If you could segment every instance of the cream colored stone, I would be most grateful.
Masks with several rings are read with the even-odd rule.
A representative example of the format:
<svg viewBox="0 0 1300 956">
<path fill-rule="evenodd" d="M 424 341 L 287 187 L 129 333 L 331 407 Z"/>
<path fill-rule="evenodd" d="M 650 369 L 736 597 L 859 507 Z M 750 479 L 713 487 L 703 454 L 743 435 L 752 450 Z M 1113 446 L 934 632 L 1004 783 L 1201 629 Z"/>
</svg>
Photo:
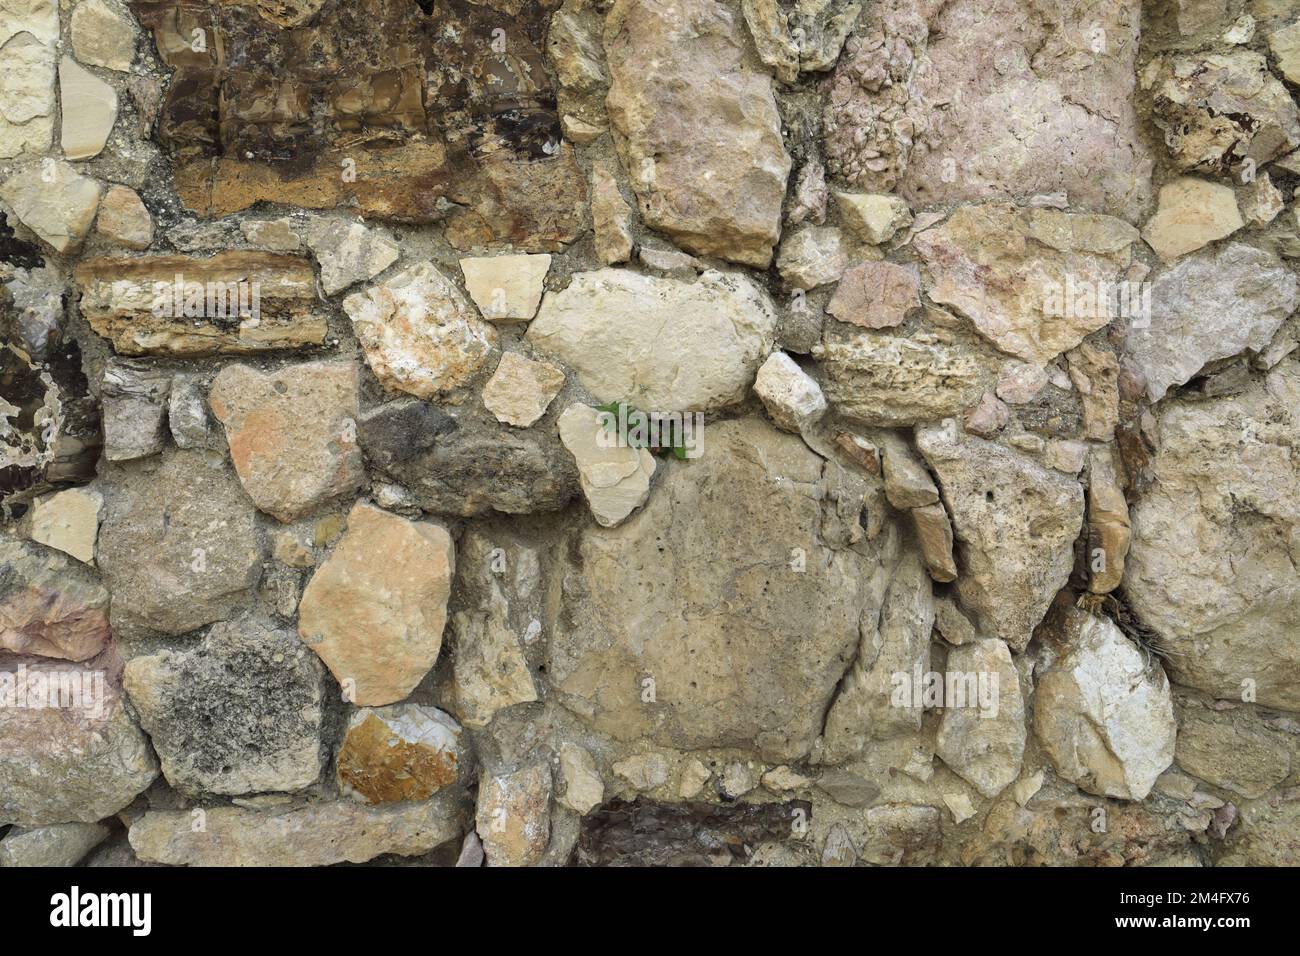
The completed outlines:
<svg viewBox="0 0 1300 956">
<path fill-rule="evenodd" d="M 1191 177 L 1183 177 L 1161 188 L 1156 212 L 1143 229 L 1142 236 L 1160 258 L 1167 262 L 1232 234 L 1244 226 L 1232 187 Z"/>
<path fill-rule="evenodd" d="M 562 804 L 580 815 L 585 815 L 602 803 L 604 795 L 604 786 L 591 755 L 585 748 L 568 742 L 561 744 L 559 755 L 561 774 L 566 788 L 557 800 Z"/>
<path fill-rule="evenodd" d="M 776 351 L 771 354 L 758 371 L 754 386 L 755 394 L 759 396 L 773 421 L 782 429 L 798 434 L 805 428 L 812 427 L 826 413 L 827 403 L 820 387 L 814 379 L 801 369 L 797 363 L 784 352 Z"/>
<path fill-rule="evenodd" d="M 116 121 L 118 109 L 118 99 L 115 89 L 79 64 L 70 55 L 60 59 L 59 72 L 61 115 L 61 143 L 65 157 L 70 160 L 88 159 L 98 155 L 103 149 Z"/>
<path fill-rule="evenodd" d="M 597 163 L 592 167 L 591 184 L 591 206 L 597 256 L 604 265 L 613 265 L 629 261 L 632 253 L 633 241 L 631 230 L 632 210 L 618 188 L 616 179 L 606 164 Z"/>
<path fill-rule="evenodd" d="M 835 197 L 842 221 L 849 230 L 862 241 L 877 245 L 887 242 L 900 230 L 912 222 L 912 215 L 906 201 L 894 195 L 836 192 Z"/>
<path fill-rule="evenodd" d="M 48 165 L 32 166 L 14 174 L 0 186 L 0 197 L 11 207 L 18 218 L 56 251 L 62 253 L 74 251 L 80 246 L 91 228 L 101 196 L 101 186 L 96 180 L 81 175 L 68 163 L 55 161 Z"/>
<path fill-rule="evenodd" d="M 81 0 L 71 15 L 71 38 L 74 55 L 83 63 L 123 72 L 129 70 L 135 53 L 135 28 L 130 17 L 105 0 Z"/>
<path fill-rule="evenodd" d="M 506 352 L 483 390 L 484 405 L 500 422 L 523 428 L 529 427 L 544 415 L 551 402 L 564 386 L 565 374 L 561 368 L 552 364 L 533 360 L 514 352 Z"/>
<path fill-rule="evenodd" d="M 24 518 L 24 531 L 30 539 L 68 554 L 84 563 L 93 564 L 103 497 L 99 492 L 88 488 L 72 488 L 35 499 L 28 513 Z"/>
<path fill-rule="evenodd" d="M 319 219 L 311 221 L 306 230 L 305 238 L 320 266 L 322 287 L 327 295 L 333 295 L 357 283 L 376 276 L 398 260 L 400 253 L 397 243 L 381 230 L 370 228 L 358 222 L 332 219 Z"/>
<path fill-rule="evenodd" d="M 635 448 L 620 443 L 621 439 L 616 430 L 603 420 L 597 409 L 579 403 L 569 407 L 559 418 L 560 438 L 577 463 L 584 495 L 597 522 L 604 527 L 612 527 L 620 523 L 645 502 L 649 494 L 650 481 L 656 470 L 655 458 L 645 448 Z"/>
<path fill-rule="evenodd" d="M 51 14 L 53 28 L 48 39 L 41 39 L 46 33 L 43 23 L 24 23 L 0 18 L 0 159 L 45 152 L 51 145 L 54 124 L 56 57 L 54 41 L 58 32 L 57 10 L 52 2 L 43 0 L 39 5 Z M 36 29 L 35 33 L 21 27 Z"/>
<path fill-rule="evenodd" d="M 152 244 L 154 229 L 152 217 L 136 191 L 127 186 L 113 185 L 102 197 L 96 222 L 97 232 L 107 240 L 134 250 L 145 250 Z"/>
<path fill-rule="evenodd" d="M 459 260 L 468 291 L 485 319 L 492 321 L 530 321 L 537 313 L 552 258 L 549 254 L 532 255 L 520 254 L 482 257 L 469 257 Z"/>
<path fill-rule="evenodd" d="M 529 867 L 540 861 L 550 839 L 550 807 L 552 780 L 549 766 L 537 764 L 514 772 L 500 773 L 483 772 L 480 777 L 476 813 L 476 829 L 482 841 L 489 866 Z"/>
<path fill-rule="evenodd" d="M 1294 23 L 1268 35 L 1268 44 L 1276 60 L 1278 68 L 1289 82 L 1294 83 L 1300 82 L 1300 23 Z"/>
</svg>

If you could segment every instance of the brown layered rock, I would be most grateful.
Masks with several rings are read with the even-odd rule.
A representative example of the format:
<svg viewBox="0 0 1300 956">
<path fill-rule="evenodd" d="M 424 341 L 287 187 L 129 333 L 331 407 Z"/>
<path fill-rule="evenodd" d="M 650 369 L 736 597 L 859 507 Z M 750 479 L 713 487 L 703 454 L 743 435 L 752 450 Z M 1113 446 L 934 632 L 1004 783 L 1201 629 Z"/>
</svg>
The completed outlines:
<svg viewBox="0 0 1300 956">
<path fill-rule="evenodd" d="M 337 758 L 337 775 L 341 791 L 367 803 L 381 803 L 425 800 L 440 790 L 463 779 L 469 763 L 468 747 L 462 743 L 460 724 L 438 709 L 412 704 L 403 704 L 377 709 L 364 708 L 355 712 L 349 720 Z"/>
<path fill-rule="evenodd" d="M 459 247 L 502 242 L 553 251 L 576 237 L 582 227 L 586 187 L 571 148 L 562 141 L 551 81 L 542 52 L 550 3 L 520 5 L 506 2 L 437 4 L 427 14 L 415 0 L 371 0 L 309 7 L 306 16 L 281 17 L 263 5 L 198 3 L 191 0 L 136 0 L 131 6 L 153 34 L 162 61 L 174 70 L 160 108 L 157 136 L 177 154 L 177 192 L 189 210 L 217 218 L 266 201 L 316 208 L 354 207 L 364 216 L 421 223 L 449 219 L 449 239 Z M 197 51 L 191 41 L 194 29 L 202 30 L 207 42 Z"/>
<path fill-rule="evenodd" d="M 706 0 L 667 3 L 662 0 L 617 0 L 606 19 L 604 42 L 612 82 L 607 103 L 618 146 L 647 225 L 669 234 L 684 249 L 766 269 L 779 236 L 781 208 L 792 161 L 784 149 L 771 78 L 751 56 L 740 11 Z"/>
<path fill-rule="evenodd" d="M 83 315 L 97 333 L 111 341 L 117 352 L 126 355 L 167 354 L 190 357 L 217 354 L 244 354 L 322 344 L 328 327 L 315 290 L 315 275 L 309 259 L 273 253 L 230 251 L 205 259 L 181 255 L 134 258 L 93 258 L 82 261 L 74 271 Z"/>
<path fill-rule="evenodd" d="M 259 509 L 287 522 L 319 508 L 322 504 L 357 491 L 364 479 L 361 451 L 357 443 L 356 419 L 359 413 L 359 371 L 355 361 L 307 363 L 265 373 L 244 365 L 227 366 L 215 379 L 208 399 L 215 417 L 225 426 L 231 457 L 244 487 Z"/>
<path fill-rule="evenodd" d="M 454 544 L 444 527 L 428 522 L 413 522 L 360 501 L 349 513 L 347 531 L 306 587 L 299 609 L 299 634 L 319 655 L 343 687 L 345 700 L 368 707 L 389 704 L 407 697 L 434 664 L 441 648 L 454 561 Z"/>
</svg>

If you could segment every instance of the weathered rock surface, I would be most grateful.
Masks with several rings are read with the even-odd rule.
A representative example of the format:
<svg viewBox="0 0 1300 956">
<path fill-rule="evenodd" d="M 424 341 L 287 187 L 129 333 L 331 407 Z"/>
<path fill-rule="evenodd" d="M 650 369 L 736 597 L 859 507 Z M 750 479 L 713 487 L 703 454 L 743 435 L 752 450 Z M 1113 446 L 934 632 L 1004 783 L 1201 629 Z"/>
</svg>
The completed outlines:
<svg viewBox="0 0 1300 956">
<path fill-rule="evenodd" d="M 61 552 L 5 535 L 0 537 L 0 650 L 82 662 L 102 651 L 111 638 L 108 613 L 109 593 L 97 576 Z"/>
<path fill-rule="evenodd" d="M 1142 236 L 1165 262 L 1232 234 L 1244 226 L 1234 193 L 1230 187 L 1191 177 L 1183 177 L 1161 188 L 1157 213 L 1146 223 Z"/>
<path fill-rule="evenodd" d="M 280 629 L 250 618 L 215 624 L 199 643 L 134 658 L 127 663 L 123 678 L 125 688 L 161 760 L 163 773 L 172 788 L 191 796 L 210 794 L 233 795 L 299 790 L 314 784 L 322 771 L 323 667 L 291 630 Z"/>
<path fill-rule="evenodd" d="M 500 422 L 523 428 L 531 426 L 545 414 L 551 402 L 563 387 L 565 380 L 564 369 L 549 363 L 536 361 L 514 352 L 503 353 L 501 360 L 492 376 L 484 386 L 483 395 L 484 405 Z"/>
<path fill-rule="evenodd" d="M 137 192 L 129 187 L 117 185 L 106 190 L 101 200 L 96 221 L 96 232 L 111 242 L 136 250 L 145 250 L 152 244 L 154 229 L 152 217 Z"/>
<path fill-rule="evenodd" d="M 622 270 L 608 269 L 576 274 L 566 290 L 547 294 L 526 338 L 535 349 L 565 362 L 599 402 L 624 401 L 646 412 L 708 411 L 741 401 L 748 389 L 759 365 L 771 350 L 777 320 L 768 296 L 747 277 L 710 271 L 693 282 L 653 277 Z"/>
<path fill-rule="evenodd" d="M 6 6 L 0 18 L 0 73 L 5 78 L 0 91 L 0 157 L 10 159 L 25 154 L 39 154 L 51 146 L 55 108 L 56 43 L 59 37 L 59 15 L 57 6 L 46 0 L 25 0 Z"/>
<path fill-rule="evenodd" d="M 158 774 L 158 764 L 146 738 L 125 708 L 122 692 L 100 661 L 82 665 L 53 664 L 9 658 L 0 671 L 0 688 L 9 700 L 25 700 L 25 706 L 0 706 L 0 820 L 31 826 L 77 822 L 92 823 L 118 812 L 151 784 Z M 48 707 L 50 686 L 57 688 L 62 707 Z"/>
<path fill-rule="evenodd" d="M 367 803 L 383 803 L 426 800 L 436 792 L 465 779 L 470 763 L 470 754 L 458 723 L 440 710 L 415 704 L 402 704 L 377 709 L 359 708 L 349 719 L 337 757 L 337 774 L 341 792 Z"/>
<path fill-rule="evenodd" d="M 357 435 L 360 384 L 357 364 L 350 361 L 329 361 L 287 366 L 267 373 L 245 365 L 227 365 L 214 379 L 208 399 L 212 410 L 225 429 L 232 460 L 245 490 L 258 508 L 285 523 L 316 510 L 328 502 L 358 491 L 365 477 Z"/>
<path fill-rule="evenodd" d="M 982 633 L 1004 639 L 1015 651 L 1023 650 L 1054 597 L 1066 581 L 1073 563 L 1072 547 L 1083 523 L 1083 492 L 1078 482 L 1045 468 L 1003 446 L 959 434 L 944 425 L 917 429 L 917 446 L 936 476 L 957 537 L 960 574 L 957 585 L 963 604 L 976 614 Z"/>
<path fill-rule="evenodd" d="M 80 863 L 85 856 L 109 835 L 108 828 L 97 823 L 67 823 L 33 828 L 13 827 L 0 843 L 0 867 L 70 867 Z"/>
<path fill-rule="evenodd" d="M 63 56 L 59 64 L 61 131 L 61 143 L 64 155 L 68 160 L 82 160 L 92 158 L 101 153 L 117 119 L 118 109 L 118 97 L 115 89 L 86 69 L 70 56 Z"/>
<path fill-rule="evenodd" d="M 306 230 L 305 239 L 320 265 L 322 285 L 326 295 L 333 295 L 357 283 L 374 277 L 398 260 L 400 254 L 398 245 L 384 233 L 357 222 L 331 219 L 314 220 Z"/>
<path fill-rule="evenodd" d="M 614 527 L 645 503 L 656 468 L 654 456 L 646 449 L 625 443 L 597 409 L 578 403 L 567 408 L 557 420 L 561 439 L 573 458 L 578 469 L 581 487 L 595 520 L 603 527 Z"/>
<path fill-rule="evenodd" d="M 1134 325 L 1130 330 L 1126 349 L 1146 378 L 1148 399 L 1158 402 L 1171 387 L 1184 384 L 1214 360 L 1228 358 L 1246 350 L 1263 351 L 1281 324 L 1300 304 L 1300 289 L 1295 276 L 1279 259 L 1265 251 L 1234 242 L 1216 251 L 1194 255 L 1157 274 L 1152 282 L 1150 323 Z"/>
<path fill-rule="evenodd" d="M 199 451 L 178 451 L 141 469 L 106 499 L 109 506 L 100 531 L 97 561 L 113 596 L 111 622 L 119 639 L 154 632 L 179 635 L 227 617 L 241 604 L 260 578 L 262 549 L 256 529 L 255 512 L 234 474 L 223 467 L 211 465 Z"/>
<path fill-rule="evenodd" d="M 345 699 L 362 706 L 386 705 L 407 697 L 434 664 L 441 648 L 454 562 L 454 545 L 445 528 L 430 522 L 413 522 L 360 501 L 349 513 L 347 531 L 307 585 L 299 609 L 299 631 L 304 641 L 319 655 L 343 687 Z"/>
<path fill-rule="evenodd" d="M 52 160 L 50 165 L 33 166 L 15 173 L 0 185 L 0 196 L 22 223 L 59 253 L 76 252 L 90 231 L 100 200 L 102 187 L 98 181 L 82 175 L 70 164 Z"/>
<path fill-rule="evenodd" d="M 1294 538 L 1300 523 L 1300 491 L 1293 451 L 1300 425 L 1300 369 L 1287 360 L 1241 394 L 1204 402 L 1166 401 L 1157 416 L 1161 443 L 1150 464 L 1152 484 L 1131 509 L 1133 536 L 1124 575 L 1124 592 L 1131 608 L 1170 651 L 1169 666 L 1176 682 L 1240 701 L 1246 693 L 1268 706 L 1300 711 L 1300 638 L 1293 624 L 1300 611 L 1300 575 L 1296 571 Z"/>
<path fill-rule="evenodd" d="M 1287 734 L 1269 728 L 1251 708 L 1217 711 L 1194 700 L 1185 700 L 1179 710 L 1179 723 L 1175 755 L 1178 766 L 1187 772 L 1212 784 L 1248 798 L 1259 798 L 1284 782 L 1290 776 L 1296 744 Z"/>
<path fill-rule="evenodd" d="M 167 354 L 190 357 L 221 353 L 244 354 L 322 344 L 328 327 L 315 292 L 315 278 L 309 261 L 299 257 L 257 252 L 229 251 L 204 259 L 181 255 L 134 258 L 98 258 L 83 260 L 74 271 L 80 294 L 80 310 L 95 331 L 111 341 L 117 352 L 124 355 Z"/>
<path fill-rule="evenodd" d="M 343 304 L 372 369 L 386 389 L 402 391 L 426 399 L 466 386 L 486 363 L 497 344 L 497 331 L 479 318 L 474 308 L 451 282 L 432 262 L 422 262 L 405 269 L 379 285 L 347 297 Z"/>
<path fill-rule="evenodd" d="M 476 829 L 482 841 L 489 866 L 523 867 L 537 864 L 545 851 L 551 835 L 550 802 L 552 787 L 551 771 L 546 764 L 535 764 L 513 772 L 497 773 L 485 771 L 480 775 L 476 819 Z"/>
<path fill-rule="evenodd" d="M 611 82 L 607 103 L 622 158 L 637 194 L 645 224 L 667 234 L 686 250 L 766 269 L 779 235 L 781 208 L 791 164 L 783 144 L 771 77 L 748 56 L 744 25 L 737 9 L 699 0 L 668 4 L 655 0 L 617 0 L 606 18 L 604 40 Z"/>
<path fill-rule="evenodd" d="M 1089 333 L 1107 324 L 1112 317 L 1110 298 L 1092 302 L 1092 308 L 1073 309 L 1072 288 L 1114 286 L 1131 260 L 1130 245 L 1139 237 L 1135 229 L 1122 220 L 1098 215 L 1064 213 L 1048 209 L 1022 210 L 1007 204 L 960 207 L 943 225 L 919 233 L 913 242 L 933 280 L 928 294 L 933 301 L 951 306 L 971 319 L 979 331 L 1002 350 L 1030 362 L 1044 364 L 1078 344 Z"/>
<path fill-rule="evenodd" d="M 468 291 L 484 318 L 493 321 L 529 321 L 535 316 L 540 303 L 545 281 L 552 259 L 549 254 L 534 255 L 509 255 L 462 258 L 460 263 Z"/>
<path fill-rule="evenodd" d="M 986 797 L 995 797 L 1019 776 L 1026 740 L 1025 711 L 1018 674 L 1006 644 L 999 640 L 976 640 L 950 650 L 947 657 L 945 687 L 956 687 L 961 699 L 945 699 L 943 718 L 936 737 L 935 754 Z M 983 694 L 986 682 L 991 694 Z"/>
<path fill-rule="evenodd" d="M 756 377 L 754 389 L 772 419 L 780 428 L 797 434 L 804 428 L 813 426 L 826 412 L 827 404 L 819 384 L 785 353 L 777 351 L 772 353 L 760 368 Z"/>
<path fill-rule="evenodd" d="M 189 810 L 150 810 L 132 824 L 128 835 L 138 859 L 172 865 L 259 867 L 302 866 L 327 866 L 343 862 L 362 863 L 381 855 L 419 856 L 461 835 L 460 812 L 452 801 L 439 797 L 426 801 L 373 808 L 345 799 L 285 810 L 263 810 L 221 806 L 204 809 L 204 828 L 197 830 Z"/>
<path fill-rule="evenodd" d="M 21 525 L 22 532 L 31 540 L 70 555 L 83 563 L 93 564 L 95 547 L 103 504 L 103 496 L 97 491 L 87 488 L 72 488 L 34 499 Z"/>
<path fill-rule="evenodd" d="M 1144 800 L 1157 778 L 1174 760 L 1176 727 L 1168 681 L 1158 663 L 1151 663 L 1109 619 L 1081 615 L 1070 625 L 1068 650 L 1038 677 L 1034 720 L 1037 738 L 1059 774 L 1090 793 L 1127 800 Z"/>
<path fill-rule="evenodd" d="M 129 70 L 135 54 L 135 25 L 130 17 L 121 12 L 105 0 L 81 0 L 73 10 L 70 20 L 72 47 L 77 59 L 83 63 L 122 72 Z"/>
<path fill-rule="evenodd" d="M 919 296 L 920 280 L 916 266 L 903 266 L 888 262 L 866 262 L 850 269 L 843 274 L 826 311 L 841 321 L 872 329 L 890 328 L 901 324 L 909 312 L 921 305 Z"/>
<path fill-rule="evenodd" d="M 859 643 L 861 617 L 878 613 L 879 597 L 872 597 L 870 580 L 880 566 L 871 546 L 862 553 L 825 547 L 816 536 L 827 501 L 821 482 L 825 463 L 796 439 L 752 418 L 710 427 L 708 453 L 686 467 L 670 467 L 643 510 L 615 529 L 583 528 L 569 550 L 560 605 L 549 613 L 563 615 L 563 627 L 550 617 L 547 672 L 561 701 L 600 731 L 621 740 L 648 739 L 678 747 L 731 746 L 755 750 L 771 759 L 795 759 L 808 753 L 839 681 Z M 791 570 L 790 548 L 806 550 L 808 573 Z M 756 500 L 770 517 L 760 525 L 751 519 Z M 643 609 L 634 619 L 617 610 L 635 603 Z M 699 521 L 670 521 L 668 515 L 691 513 Z M 732 542 L 725 554 L 716 550 L 717 541 Z"/>
</svg>

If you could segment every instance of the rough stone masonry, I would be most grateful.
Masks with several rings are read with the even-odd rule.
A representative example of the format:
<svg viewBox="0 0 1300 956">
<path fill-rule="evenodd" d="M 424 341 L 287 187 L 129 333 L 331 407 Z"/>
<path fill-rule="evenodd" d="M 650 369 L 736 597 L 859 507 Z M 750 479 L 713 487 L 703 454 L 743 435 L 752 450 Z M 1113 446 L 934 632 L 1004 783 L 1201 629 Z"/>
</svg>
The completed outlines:
<svg viewBox="0 0 1300 956">
<path fill-rule="evenodd" d="M 1299 865 L 1300 857 L 1300 0 L 17 0 L 0 3 L 0 865 L 994 865 Z"/>
</svg>

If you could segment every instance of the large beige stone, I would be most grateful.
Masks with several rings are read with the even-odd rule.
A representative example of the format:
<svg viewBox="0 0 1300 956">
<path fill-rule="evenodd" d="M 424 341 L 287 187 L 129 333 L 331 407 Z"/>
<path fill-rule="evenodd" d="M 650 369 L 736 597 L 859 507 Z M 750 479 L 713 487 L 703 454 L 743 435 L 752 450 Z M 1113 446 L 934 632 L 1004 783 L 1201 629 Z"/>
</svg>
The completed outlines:
<svg viewBox="0 0 1300 956">
<path fill-rule="evenodd" d="M 63 552 L 87 564 L 93 564 L 95 547 L 103 504 L 103 496 L 97 491 L 87 488 L 71 488 L 34 499 L 22 525 L 24 533 L 32 540 Z"/>
<path fill-rule="evenodd" d="M 73 11 L 70 22 L 72 47 L 77 59 L 88 65 L 99 66 L 122 72 L 129 70 L 135 53 L 135 28 L 131 17 L 106 0 L 81 0 Z"/>
<path fill-rule="evenodd" d="M 646 224 L 667 234 L 686 250 L 766 269 L 779 236 L 781 209 L 791 162 L 783 144 L 771 78 L 750 55 L 739 10 L 709 0 L 616 0 L 606 19 L 604 45 L 612 81 L 607 102 L 618 145 Z"/>
<path fill-rule="evenodd" d="M 1025 709 L 1016 668 L 1007 645 L 1002 640 L 990 639 L 969 642 L 948 651 L 945 675 L 945 695 L 948 687 L 961 688 L 954 693 L 965 695 L 962 699 L 945 699 L 943 717 L 936 739 L 936 755 L 985 797 L 995 797 L 1019 776 L 1026 740 Z M 989 694 L 981 695 L 986 686 Z"/>
<path fill-rule="evenodd" d="M 975 613 L 984 635 L 1003 639 L 1017 652 L 1024 649 L 1059 589 L 1065 584 L 1073 564 L 1073 545 L 1083 521 L 1083 492 L 1079 483 L 998 444 L 960 434 L 952 424 L 917 429 L 917 446 L 938 478 L 943 500 L 952 519 L 958 544 L 960 573 L 957 586 L 963 605 Z"/>
<path fill-rule="evenodd" d="M 839 683 L 859 643 L 863 618 L 875 621 L 887 579 L 880 551 L 894 538 L 886 533 L 852 548 L 822 543 L 835 524 L 823 471 L 836 474 L 839 467 L 814 455 L 801 440 L 753 418 L 709 425 L 707 453 L 691 463 L 671 465 L 644 508 L 617 528 L 582 527 L 565 553 L 561 595 L 543 622 L 550 636 L 546 671 L 559 700 L 600 732 L 625 741 L 645 740 L 686 749 L 714 746 L 753 750 L 772 760 L 794 760 L 809 753 Z M 862 490 L 853 500 L 843 488 L 845 512 L 862 513 Z"/>
<path fill-rule="evenodd" d="M 918 234 L 913 242 L 932 279 L 928 292 L 933 301 L 951 306 L 972 320 L 979 332 L 1004 351 L 1040 366 L 1079 344 L 1086 335 L 1111 321 L 1113 304 L 1109 296 L 1099 296 L 1091 308 L 1075 308 L 1070 289 L 1080 287 L 1100 289 L 1105 282 L 1112 289 L 1122 278 L 1131 257 L 1130 244 L 1138 238 L 1137 231 L 1124 221 L 1103 215 L 1065 213 L 1049 209 L 1020 209 L 1007 204 L 960 207 L 944 224 Z"/>
<path fill-rule="evenodd" d="M 1183 177 L 1164 186 L 1160 190 L 1156 214 L 1147 223 L 1142 232 L 1143 237 L 1162 259 L 1167 262 L 1232 234 L 1244 226 L 1232 187 L 1192 177 Z"/>
<path fill-rule="evenodd" d="M 531 320 L 537 312 L 552 257 L 547 254 L 530 255 L 518 254 L 497 256 L 461 258 L 460 264 L 469 294 L 486 320 L 507 322 Z"/>
<path fill-rule="evenodd" d="M 1143 800 L 1174 758 L 1176 729 L 1169 683 L 1158 663 L 1152 662 L 1108 619 L 1079 614 L 1068 626 L 1068 650 L 1038 677 L 1035 699 L 1035 729 L 1039 742 L 1059 774 L 1090 793 L 1126 800 Z"/>
<path fill-rule="evenodd" d="M 228 806 L 207 807 L 203 811 L 201 828 L 190 810 L 150 810 L 131 824 L 128 837 L 138 859 L 171 865 L 241 867 L 329 866 L 339 863 L 362 863 L 381 855 L 419 856 L 457 837 L 462 833 L 461 816 L 454 801 L 440 796 L 428 801 L 369 807 L 350 800 L 338 800 L 285 809 L 256 809 Z"/>
<path fill-rule="evenodd" d="M 1294 625 L 1300 613 L 1300 578 L 1295 559 L 1300 523 L 1300 488 L 1294 449 L 1300 437 L 1300 368 L 1290 359 L 1239 395 L 1198 402 L 1175 400 L 1162 404 L 1158 417 L 1160 445 L 1150 463 L 1151 484 L 1131 508 L 1132 542 L 1124 573 L 1125 598 L 1142 623 L 1154 630 L 1169 653 L 1169 667 L 1175 681 L 1228 699 L 1255 699 L 1265 705 L 1300 711 L 1300 633 Z"/>
<path fill-rule="evenodd" d="M 347 530 L 327 560 L 318 569 L 304 591 L 299 610 L 299 631 L 304 641 L 316 651 L 343 687 L 345 699 L 362 706 L 379 706 L 402 700 L 416 687 L 436 661 L 441 648 L 454 562 L 454 545 L 445 528 L 432 522 L 414 522 L 381 510 L 363 501 L 350 510 Z"/>
<path fill-rule="evenodd" d="M 231 457 L 244 487 L 258 508 L 284 522 L 292 521 L 358 489 L 365 478 L 356 425 L 359 409 L 359 371 L 355 361 L 325 361 L 287 366 L 267 373 L 246 365 L 226 365 L 213 382 L 208 401 L 213 412 L 225 429 Z"/>
<path fill-rule="evenodd" d="M 745 397 L 757 369 L 771 349 L 777 321 L 767 293 L 745 276 L 709 271 L 693 282 L 648 276 L 624 270 L 607 269 L 576 274 L 565 291 L 548 293 L 526 337 L 537 351 L 557 357 L 576 372 L 586 388 L 599 402 L 624 401 L 645 412 L 708 411 L 738 402 Z"/>
<path fill-rule="evenodd" d="M 26 154 L 37 155 L 49 149 L 52 140 L 55 108 L 56 42 L 58 35 L 58 14 L 56 5 L 50 0 L 32 0 L 6 8 L 0 16 L 0 158 L 9 159 Z"/>
<path fill-rule="evenodd" d="M 0 198 L 8 204 L 20 221 L 58 252 L 62 253 L 76 251 L 90 231 L 101 196 L 101 185 L 96 180 L 78 173 L 74 167 L 62 161 L 53 161 L 50 165 L 31 166 L 11 175 L 0 187 Z"/>
<path fill-rule="evenodd" d="M 497 330 L 483 321 L 453 283 L 431 262 L 421 262 L 409 267 L 380 284 L 345 298 L 343 303 L 370 366 L 385 387 L 428 399 L 467 385 L 487 362 L 497 343 Z"/>
</svg>

